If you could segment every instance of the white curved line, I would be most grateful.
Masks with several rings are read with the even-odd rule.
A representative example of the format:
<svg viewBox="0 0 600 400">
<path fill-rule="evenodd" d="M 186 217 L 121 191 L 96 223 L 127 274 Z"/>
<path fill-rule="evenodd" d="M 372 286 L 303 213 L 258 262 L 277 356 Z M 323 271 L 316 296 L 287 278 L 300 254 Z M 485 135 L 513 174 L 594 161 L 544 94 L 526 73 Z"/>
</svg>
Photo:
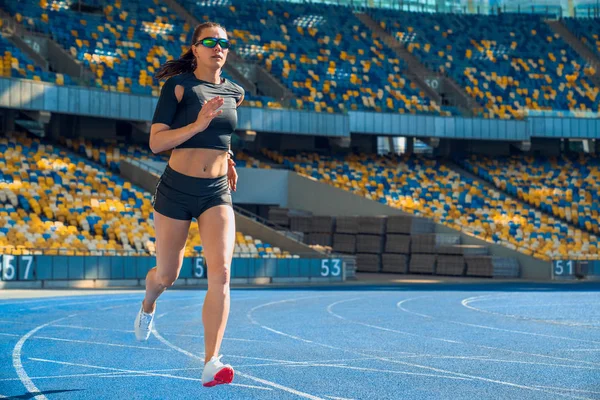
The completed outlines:
<svg viewBox="0 0 600 400">
<path fill-rule="evenodd" d="M 36 327 L 21 337 L 21 338 L 14 347 L 12 357 L 15 370 L 20 380 L 31 395 L 32 393 L 40 392 L 28 375 L 23 367 L 21 359 L 21 354 L 23 346 L 30 337 L 38 331 L 49 325 L 69 318 L 74 315 L 61 318 Z M 43 400 L 47 399 L 42 393 L 33 397 L 37 400 Z"/>
<path fill-rule="evenodd" d="M 515 319 L 549 324 L 593 329 L 600 329 L 600 326 L 595 325 L 585 324 L 570 322 L 566 322 L 533 318 L 517 315 L 499 313 L 478 308 L 469 305 L 469 303 L 481 300 L 482 297 L 490 297 L 489 296 L 480 296 L 468 298 L 461 301 L 461 305 L 471 310 L 492 315 Z"/>
<path fill-rule="evenodd" d="M 87 364 L 74 363 L 52 360 L 43 359 L 35 358 L 30 358 L 30 360 L 42 362 L 54 363 L 63 365 L 78 366 L 94 369 L 106 370 L 113 371 L 121 373 L 136 374 L 135 376 L 153 376 L 164 377 L 181 380 L 194 381 L 202 381 L 198 378 L 193 378 L 174 375 L 166 374 L 155 373 L 150 371 L 140 371 L 98 366 Z M 231 385 L 237 386 L 260 389 L 265 390 L 271 390 L 270 388 L 258 387 L 249 385 L 235 384 Z"/>
</svg>

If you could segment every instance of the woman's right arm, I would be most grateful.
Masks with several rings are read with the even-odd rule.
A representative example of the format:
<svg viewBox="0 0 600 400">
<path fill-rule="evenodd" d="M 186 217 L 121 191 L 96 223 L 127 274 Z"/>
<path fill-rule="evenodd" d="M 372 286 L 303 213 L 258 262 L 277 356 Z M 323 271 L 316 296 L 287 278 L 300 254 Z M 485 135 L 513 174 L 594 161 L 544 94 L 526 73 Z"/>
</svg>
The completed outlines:
<svg viewBox="0 0 600 400">
<path fill-rule="evenodd" d="M 216 111 L 223 105 L 223 98 L 216 97 L 204 103 L 199 113 L 196 121 L 180 128 L 174 129 L 169 129 L 171 124 L 179 102 L 183 96 L 183 86 L 173 86 L 173 81 L 169 80 L 163 86 L 152 122 L 149 141 L 149 146 L 152 152 L 155 154 L 172 149 L 184 142 L 196 134 L 205 130 L 211 122 L 213 118 L 221 114 L 222 110 Z"/>
<path fill-rule="evenodd" d="M 172 149 L 186 141 L 197 133 L 199 132 L 195 123 L 176 129 L 171 130 L 169 126 L 161 123 L 152 124 L 150 134 L 149 146 L 152 152 L 156 154 Z"/>
</svg>

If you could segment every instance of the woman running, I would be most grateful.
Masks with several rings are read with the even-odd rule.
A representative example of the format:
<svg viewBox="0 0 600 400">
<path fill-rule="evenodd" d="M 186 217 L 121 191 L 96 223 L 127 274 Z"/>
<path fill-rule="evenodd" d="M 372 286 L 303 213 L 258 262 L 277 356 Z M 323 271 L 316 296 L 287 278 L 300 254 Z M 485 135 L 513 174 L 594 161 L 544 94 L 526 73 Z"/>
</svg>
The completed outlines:
<svg viewBox="0 0 600 400">
<path fill-rule="evenodd" d="M 162 88 L 151 126 L 149 145 L 154 154 L 173 149 L 169 161 L 157 185 L 153 200 L 156 237 L 156 266 L 148 272 L 146 279 L 146 293 L 135 322 L 135 335 L 138 340 L 147 340 L 150 334 L 158 297 L 175 282 L 181 269 L 188 232 L 192 218 L 197 220 L 207 266 L 208 288 L 202 311 L 205 346 L 205 362 L 202 378 L 204 387 L 233 382 L 234 368 L 221 362 L 219 352 L 228 318 L 230 305 L 230 269 L 235 243 L 235 222 L 230 190 L 236 191 L 237 177 L 230 147 L 230 140 L 237 124 L 237 108 L 243 102 L 244 92 L 242 87 L 220 76 L 226 60 L 230 44 L 225 28 L 209 21 L 200 25 L 194 30 L 191 48 L 177 60 L 168 61 L 156 73 L 156 79 L 168 78 Z"/>
</svg>

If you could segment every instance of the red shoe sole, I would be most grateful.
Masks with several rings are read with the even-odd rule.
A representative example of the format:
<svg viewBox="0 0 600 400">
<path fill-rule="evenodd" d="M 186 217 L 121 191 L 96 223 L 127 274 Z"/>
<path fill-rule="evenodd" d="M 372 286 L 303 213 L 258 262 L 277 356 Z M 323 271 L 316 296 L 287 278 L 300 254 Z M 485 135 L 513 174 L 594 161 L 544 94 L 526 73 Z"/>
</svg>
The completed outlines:
<svg viewBox="0 0 600 400">
<path fill-rule="evenodd" d="M 234 377 L 234 369 L 226 367 L 217 372 L 213 380 L 203 384 L 204 387 L 212 387 L 221 384 L 228 384 L 232 382 Z"/>
</svg>

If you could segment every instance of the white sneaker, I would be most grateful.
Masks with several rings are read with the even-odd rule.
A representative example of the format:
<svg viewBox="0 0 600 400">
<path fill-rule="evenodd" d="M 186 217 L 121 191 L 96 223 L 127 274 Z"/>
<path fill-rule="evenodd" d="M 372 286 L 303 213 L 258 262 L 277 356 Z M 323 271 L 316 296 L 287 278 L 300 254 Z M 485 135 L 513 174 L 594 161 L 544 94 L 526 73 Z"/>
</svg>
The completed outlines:
<svg viewBox="0 0 600 400">
<path fill-rule="evenodd" d="M 149 338 L 152 328 L 153 321 L 154 317 L 154 312 L 150 313 L 145 313 L 143 309 L 143 301 L 142 305 L 139 311 L 135 320 L 134 326 L 135 336 L 138 341 L 145 341 Z"/>
<path fill-rule="evenodd" d="M 234 371 L 230 364 L 223 364 L 220 360 L 222 355 L 218 356 L 213 356 L 208 363 L 205 364 L 204 369 L 202 375 L 202 384 L 206 387 L 210 387 L 215 386 L 221 384 L 228 384 L 232 382 L 234 377 Z"/>
</svg>

